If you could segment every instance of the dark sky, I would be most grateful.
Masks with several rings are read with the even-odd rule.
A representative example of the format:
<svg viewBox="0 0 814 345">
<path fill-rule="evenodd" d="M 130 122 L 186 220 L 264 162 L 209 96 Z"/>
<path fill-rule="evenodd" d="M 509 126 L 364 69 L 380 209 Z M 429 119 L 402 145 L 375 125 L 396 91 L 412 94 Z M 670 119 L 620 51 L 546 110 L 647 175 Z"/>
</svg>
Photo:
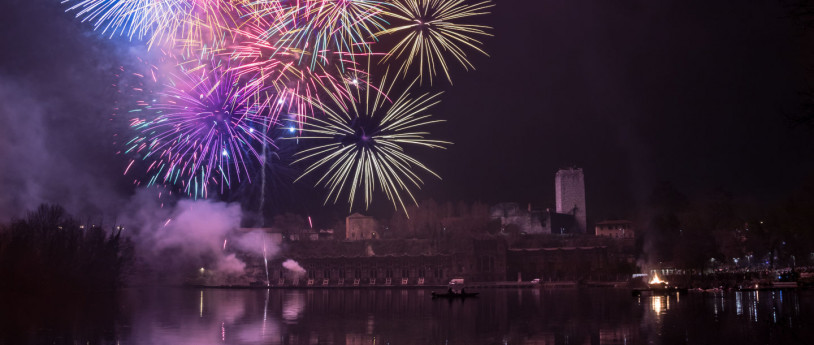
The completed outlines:
<svg viewBox="0 0 814 345">
<path fill-rule="evenodd" d="M 553 207 L 553 176 L 558 168 L 575 165 L 585 169 L 589 218 L 625 216 L 644 201 L 655 183 L 669 180 L 687 195 L 703 195 L 719 188 L 739 196 L 771 201 L 786 196 L 814 171 L 814 131 L 791 125 L 786 116 L 798 110 L 810 65 L 804 58 L 805 39 L 779 1 L 635 0 L 562 0 L 524 1 L 500 0 L 485 22 L 494 27 L 495 38 L 485 40 L 490 57 L 473 57 L 477 71 L 455 71 L 452 85 L 437 82 L 436 89 L 446 91 L 433 114 L 448 121 L 432 130 L 436 136 L 456 143 L 447 150 L 415 153 L 444 177 L 443 181 L 431 181 L 417 195 L 418 199 L 532 202 Z M 130 196 L 129 179 L 123 178 L 124 160 L 116 156 L 111 137 L 119 130 L 108 120 L 116 98 L 114 74 L 118 66 L 136 63 L 134 56 L 144 53 L 142 43 L 103 39 L 73 17 L 58 0 L 4 0 L 0 6 L 0 132 L 0 210 L 4 219 L 43 201 L 60 202 L 79 210 L 114 208 Z"/>
</svg>

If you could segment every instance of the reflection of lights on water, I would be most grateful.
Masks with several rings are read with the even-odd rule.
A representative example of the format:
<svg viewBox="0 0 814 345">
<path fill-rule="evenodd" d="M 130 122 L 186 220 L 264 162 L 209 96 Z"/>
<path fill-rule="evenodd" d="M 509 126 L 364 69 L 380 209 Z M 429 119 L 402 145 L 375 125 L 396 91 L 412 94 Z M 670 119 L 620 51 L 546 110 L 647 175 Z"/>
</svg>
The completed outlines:
<svg viewBox="0 0 814 345">
<path fill-rule="evenodd" d="M 374 330 L 375 322 L 374 316 L 373 315 L 369 315 L 367 322 L 366 328 L 367 334 L 372 335 Z"/>
<path fill-rule="evenodd" d="M 665 296 L 651 296 L 651 307 L 658 317 L 660 315 L 664 312 L 669 309 L 669 298 Z"/>
<path fill-rule="evenodd" d="M 200 302 L 199 313 L 199 317 L 202 317 L 203 309 L 203 301 L 204 297 L 203 294 L 203 290 L 201 290 L 200 293 Z"/>
<path fill-rule="evenodd" d="M 736 293 L 735 291 L 736 314 L 740 317 L 743 313 L 742 296 L 742 292 L 738 291 Z"/>
<path fill-rule="evenodd" d="M 714 315 L 717 316 L 718 314 L 718 303 L 714 301 L 713 305 L 714 309 L 713 312 L 714 310 Z M 717 318 L 716 319 L 717 321 Z"/>
<path fill-rule="evenodd" d="M 286 295 L 285 299 L 283 302 L 283 312 L 282 310 L 283 318 L 287 321 L 296 321 L 304 309 L 305 305 L 304 299 L 302 294 L 298 292 L 293 292 Z"/>
</svg>

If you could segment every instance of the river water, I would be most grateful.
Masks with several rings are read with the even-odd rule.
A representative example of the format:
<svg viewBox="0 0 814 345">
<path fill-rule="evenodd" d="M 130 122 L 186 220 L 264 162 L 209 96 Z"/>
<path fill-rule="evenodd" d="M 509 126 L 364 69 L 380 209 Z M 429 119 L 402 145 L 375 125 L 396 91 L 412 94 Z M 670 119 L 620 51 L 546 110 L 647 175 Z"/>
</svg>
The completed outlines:
<svg viewBox="0 0 814 345">
<path fill-rule="evenodd" d="M 56 302 L 15 302 L 11 308 L 6 300 L 0 313 L 0 344 L 176 344 L 180 345 L 233 344 L 316 344 L 361 345 L 437 344 L 442 345 L 491 344 L 814 344 L 814 291 L 737 292 L 659 297 L 650 296 L 632 297 L 628 289 L 584 288 L 544 290 L 532 289 L 486 289 L 474 300 L 432 300 L 430 290 L 413 289 L 345 290 L 248 290 L 171 288 L 167 289 L 129 289 L 114 297 L 87 298 L 77 303 L 69 295 Z"/>
</svg>

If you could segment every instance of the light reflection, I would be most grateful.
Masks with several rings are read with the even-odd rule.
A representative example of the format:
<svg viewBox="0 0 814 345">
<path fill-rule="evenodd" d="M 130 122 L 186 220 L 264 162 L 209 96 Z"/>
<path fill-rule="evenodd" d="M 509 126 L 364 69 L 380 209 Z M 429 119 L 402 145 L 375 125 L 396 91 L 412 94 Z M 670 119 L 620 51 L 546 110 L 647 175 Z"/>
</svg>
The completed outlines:
<svg viewBox="0 0 814 345">
<path fill-rule="evenodd" d="M 295 323 L 299 319 L 301 314 L 305 308 L 305 299 L 302 292 L 298 291 L 292 291 L 287 293 L 283 302 L 283 307 L 282 313 L 283 319 L 290 323 Z"/>
<path fill-rule="evenodd" d="M 368 316 L 366 331 L 368 335 L 372 335 L 374 331 L 375 321 L 374 314 L 373 316 L 372 314 Z"/>
<path fill-rule="evenodd" d="M 659 316 L 669 308 L 669 301 L 668 297 L 664 296 L 651 296 L 651 306 L 652 310 L 656 313 L 657 317 Z"/>
<path fill-rule="evenodd" d="M 738 291 L 736 292 L 735 293 L 736 313 L 739 316 L 743 315 L 742 295 L 742 292 Z"/>
<path fill-rule="evenodd" d="M 497 343 L 536 345 L 560 343 L 589 344 L 645 344 L 652 339 L 654 344 L 668 337 L 692 343 L 701 332 L 709 332 L 724 324 L 731 328 L 740 325 L 762 330 L 770 326 L 778 330 L 793 329 L 800 314 L 794 312 L 797 303 L 808 303 L 794 291 L 785 291 L 784 296 L 777 292 L 773 296 L 766 292 L 764 297 L 775 297 L 760 305 L 757 292 L 735 292 L 723 294 L 718 305 L 718 295 L 700 294 L 632 297 L 626 293 L 617 296 L 604 292 L 588 297 L 603 298 L 601 307 L 613 312 L 602 313 L 599 327 L 591 329 L 579 325 L 571 330 L 561 330 L 559 320 L 550 325 L 543 321 L 524 331 L 529 333 L 518 337 L 518 328 L 512 322 L 532 322 L 545 313 L 563 315 L 563 320 L 583 320 L 573 309 L 581 295 L 573 291 L 495 290 L 482 299 L 453 304 L 430 299 L 429 290 L 410 289 L 389 292 L 383 291 L 313 289 L 311 296 L 305 290 L 214 290 L 206 290 L 207 318 L 202 318 L 204 290 L 199 290 L 199 319 L 194 318 L 194 305 L 188 305 L 193 290 L 186 290 L 176 296 L 187 296 L 158 301 L 142 298 L 134 299 L 137 305 L 131 332 L 120 343 L 200 345 L 232 344 L 237 345 L 260 344 L 277 345 L 290 344 L 395 345 L 394 339 L 404 336 L 404 344 L 442 344 L 447 336 L 450 343 L 479 345 Z M 700 318 L 704 320 L 689 328 L 676 327 L 676 322 Z M 169 301 L 184 300 L 182 314 Z M 517 294 L 530 294 L 523 297 L 523 305 L 517 304 Z M 756 325 L 758 309 L 765 319 Z M 732 298 L 735 308 L 725 308 Z M 479 342 L 481 336 L 490 338 L 489 342 Z M 717 313 L 716 319 L 723 324 L 715 323 L 711 312 Z M 730 334 L 740 340 L 744 334 Z M 804 314 L 808 305 L 803 304 Z"/>
</svg>

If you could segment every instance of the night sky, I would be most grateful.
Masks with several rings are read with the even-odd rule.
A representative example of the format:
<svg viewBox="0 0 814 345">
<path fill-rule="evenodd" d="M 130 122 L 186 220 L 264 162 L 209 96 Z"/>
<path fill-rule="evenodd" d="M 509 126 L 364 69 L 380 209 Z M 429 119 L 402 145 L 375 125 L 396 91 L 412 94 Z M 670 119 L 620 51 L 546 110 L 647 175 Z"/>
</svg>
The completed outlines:
<svg viewBox="0 0 814 345">
<path fill-rule="evenodd" d="M 454 68 L 453 86 L 439 78 L 433 89 L 446 92 L 433 114 L 448 121 L 433 128 L 434 136 L 455 142 L 447 151 L 429 150 L 414 153 L 444 178 L 441 182 L 429 179 L 417 199 L 533 202 L 542 206 L 553 206 L 553 178 L 557 168 L 575 165 L 585 170 L 589 218 L 625 217 L 644 202 L 656 182 L 669 181 L 691 197 L 722 189 L 738 197 L 770 201 L 786 196 L 814 173 L 814 133 L 809 127 L 794 127 L 788 117 L 798 112 L 812 67 L 807 37 L 779 1 L 625 0 L 569 0 L 517 1 L 499 0 L 492 14 L 482 20 L 493 27 L 494 37 L 485 41 L 490 57 L 474 56 L 475 72 Z M 0 6 L 0 131 L 0 216 L 6 219 L 43 202 L 60 202 L 76 212 L 111 212 L 132 194 L 131 178 L 122 176 L 126 159 L 115 155 L 114 134 L 122 130 L 109 118 L 117 99 L 115 74 L 118 67 L 137 64 L 135 57 L 145 53 L 142 42 L 102 38 L 86 23 L 81 23 L 56 0 L 4 0 Z"/>
</svg>

